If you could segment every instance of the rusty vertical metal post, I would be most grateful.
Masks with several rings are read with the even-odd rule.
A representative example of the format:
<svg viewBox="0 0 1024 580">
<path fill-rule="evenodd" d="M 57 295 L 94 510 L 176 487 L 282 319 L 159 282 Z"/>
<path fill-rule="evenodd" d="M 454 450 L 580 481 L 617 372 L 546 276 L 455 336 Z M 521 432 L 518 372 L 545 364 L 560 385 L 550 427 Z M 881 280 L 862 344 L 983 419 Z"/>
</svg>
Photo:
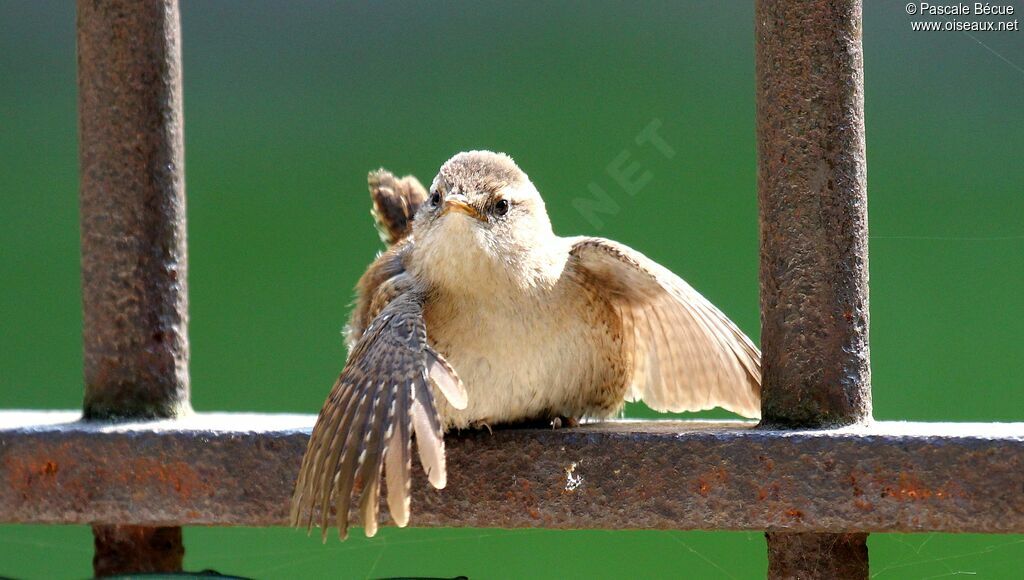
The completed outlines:
<svg viewBox="0 0 1024 580">
<path fill-rule="evenodd" d="M 866 167 L 863 98 L 862 10 L 861 0 L 755 0 L 758 168 L 761 241 L 760 264 L 763 366 L 763 425 L 780 428 L 828 428 L 870 420 L 871 408 L 868 333 L 868 277 Z M 868 578 L 867 534 L 809 534 L 768 531 L 769 578 Z"/>
<path fill-rule="evenodd" d="M 189 408 L 189 352 L 187 334 L 187 266 L 183 153 L 180 24 L 178 0 L 78 0 L 77 25 L 80 150 L 80 213 L 82 260 L 84 371 L 84 418 L 100 420 L 174 417 Z M 96 524 L 94 569 L 97 576 L 134 572 L 161 572 L 181 570 L 183 551 L 181 529 Z"/>
</svg>

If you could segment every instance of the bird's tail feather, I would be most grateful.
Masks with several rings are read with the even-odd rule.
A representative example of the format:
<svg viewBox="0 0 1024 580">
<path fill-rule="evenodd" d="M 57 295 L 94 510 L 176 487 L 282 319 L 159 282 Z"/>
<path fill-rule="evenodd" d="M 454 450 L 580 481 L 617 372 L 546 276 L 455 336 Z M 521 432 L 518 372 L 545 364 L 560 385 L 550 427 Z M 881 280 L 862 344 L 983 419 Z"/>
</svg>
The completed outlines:
<svg viewBox="0 0 1024 580">
<path fill-rule="evenodd" d="M 381 240 L 390 247 L 411 233 L 413 219 L 417 211 L 427 197 L 427 191 L 419 181 L 411 174 L 401 178 L 382 168 L 368 174 L 368 184 L 372 202 L 372 213 Z"/>
</svg>

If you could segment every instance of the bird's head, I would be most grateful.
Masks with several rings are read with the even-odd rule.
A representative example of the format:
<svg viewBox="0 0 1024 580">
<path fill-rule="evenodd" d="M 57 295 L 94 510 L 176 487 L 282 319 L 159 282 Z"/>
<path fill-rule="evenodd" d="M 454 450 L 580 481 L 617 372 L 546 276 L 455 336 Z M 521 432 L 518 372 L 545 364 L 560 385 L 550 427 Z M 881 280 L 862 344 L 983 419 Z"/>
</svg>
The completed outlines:
<svg viewBox="0 0 1024 580">
<path fill-rule="evenodd" d="M 525 274 L 527 283 L 539 259 L 554 237 L 544 203 L 538 191 L 528 177 L 508 155 L 487 151 L 471 151 L 457 154 L 444 164 L 433 181 L 425 201 L 413 221 L 418 266 L 422 266 L 424 275 L 443 285 L 463 285 L 475 283 L 477 277 L 501 277 L 506 273 L 512 280 L 521 281 Z"/>
</svg>

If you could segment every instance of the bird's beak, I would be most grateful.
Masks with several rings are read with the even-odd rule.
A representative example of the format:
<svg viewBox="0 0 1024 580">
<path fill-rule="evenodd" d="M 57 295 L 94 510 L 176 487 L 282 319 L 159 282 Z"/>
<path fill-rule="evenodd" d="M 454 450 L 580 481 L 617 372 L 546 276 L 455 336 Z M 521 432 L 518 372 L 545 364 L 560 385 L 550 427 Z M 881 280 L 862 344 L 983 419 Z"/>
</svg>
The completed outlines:
<svg viewBox="0 0 1024 580">
<path fill-rule="evenodd" d="M 469 204 L 465 196 L 456 194 L 446 198 L 441 214 L 444 215 L 452 211 L 462 213 L 481 221 L 485 219 L 473 206 Z"/>
</svg>

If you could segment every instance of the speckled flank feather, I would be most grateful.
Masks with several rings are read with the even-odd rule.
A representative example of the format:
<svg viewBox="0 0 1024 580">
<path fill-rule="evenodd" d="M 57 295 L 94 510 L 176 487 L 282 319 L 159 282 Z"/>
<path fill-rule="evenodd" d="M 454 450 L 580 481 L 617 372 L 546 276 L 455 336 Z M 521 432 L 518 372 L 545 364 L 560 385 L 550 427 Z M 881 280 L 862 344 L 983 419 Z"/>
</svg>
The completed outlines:
<svg viewBox="0 0 1024 580">
<path fill-rule="evenodd" d="M 397 283 L 401 282 L 408 283 L 413 281 L 405 275 L 405 260 L 411 247 L 412 238 L 404 238 L 378 257 L 361 277 L 356 287 L 356 300 L 351 312 L 348 324 L 345 329 L 346 343 L 350 354 L 370 322 L 387 303 L 405 289 Z"/>
</svg>

